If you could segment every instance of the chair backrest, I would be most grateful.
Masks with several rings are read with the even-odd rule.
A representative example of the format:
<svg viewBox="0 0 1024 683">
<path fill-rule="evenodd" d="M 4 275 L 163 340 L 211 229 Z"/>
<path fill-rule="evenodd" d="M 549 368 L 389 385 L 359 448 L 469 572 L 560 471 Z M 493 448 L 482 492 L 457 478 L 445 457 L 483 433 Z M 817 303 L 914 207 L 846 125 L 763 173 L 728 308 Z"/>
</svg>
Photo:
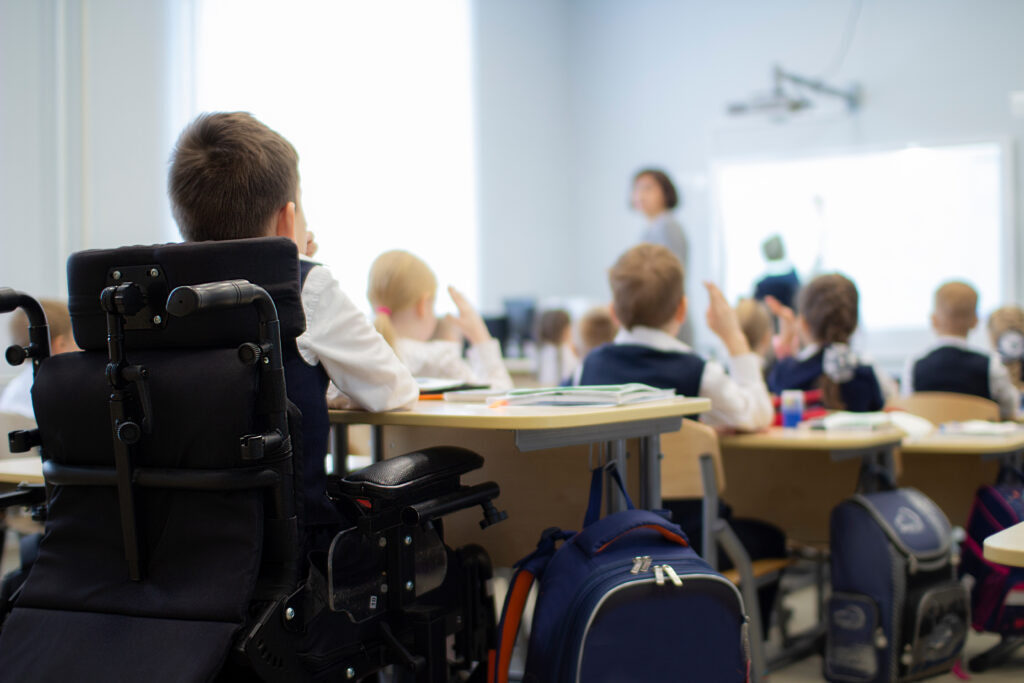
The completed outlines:
<svg viewBox="0 0 1024 683">
<path fill-rule="evenodd" d="M 948 392 L 918 392 L 905 397 L 901 397 L 890 402 L 890 407 L 901 409 L 924 418 L 937 425 L 950 421 L 981 420 L 997 421 L 1001 418 L 998 404 L 991 400 L 971 395 Z"/>
<path fill-rule="evenodd" d="M 0 412 L 0 459 L 25 457 L 25 453 L 11 453 L 8 440 L 8 433 L 17 430 L 30 430 L 35 428 L 36 424 L 34 420 L 20 414 L 7 412 Z"/>
<path fill-rule="evenodd" d="M 714 463 L 717 482 L 718 494 L 725 490 L 725 476 L 717 434 L 711 427 L 692 420 L 684 420 L 680 431 L 661 435 L 661 449 L 664 456 L 661 467 L 662 471 L 662 497 L 669 499 L 689 499 L 702 498 L 704 494 L 702 483 L 700 464 L 700 456 L 710 454 Z"/>
</svg>

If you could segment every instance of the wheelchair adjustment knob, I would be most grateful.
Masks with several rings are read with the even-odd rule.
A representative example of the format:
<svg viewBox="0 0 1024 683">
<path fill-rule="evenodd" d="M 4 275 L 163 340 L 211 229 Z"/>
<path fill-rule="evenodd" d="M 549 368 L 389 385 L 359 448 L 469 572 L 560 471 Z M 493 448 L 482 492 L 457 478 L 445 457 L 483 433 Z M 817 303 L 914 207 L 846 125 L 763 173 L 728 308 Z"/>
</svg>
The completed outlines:
<svg viewBox="0 0 1024 683">
<path fill-rule="evenodd" d="M 508 515 L 506 511 L 498 510 L 491 501 L 487 501 L 481 504 L 485 518 L 479 522 L 481 529 L 485 529 L 492 525 L 507 519 Z"/>
<path fill-rule="evenodd" d="M 41 445 L 41 437 L 38 429 L 30 430 L 18 430 L 8 433 L 9 449 L 11 453 L 22 453 L 30 451 L 33 447 Z"/>
<path fill-rule="evenodd" d="M 244 365 L 249 366 L 256 365 L 259 361 L 263 353 L 261 348 L 255 343 L 247 342 L 240 345 L 237 350 L 239 359 Z"/>
<path fill-rule="evenodd" d="M 13 345 L 6 348 L 5 357 L 8 363 L 13 366 L 21 365 L 29 355 L 26 348 L 19 345 Z"/>
<path fill-rule="evenodd" d="M 141 439 L 142 433 L 142 428 L 136 423 L 131 421 L 127 421 L 119 424 L 116 431 L 118 439 L 124 443 L 130 445 L 137 443 Z"/>
</svg>

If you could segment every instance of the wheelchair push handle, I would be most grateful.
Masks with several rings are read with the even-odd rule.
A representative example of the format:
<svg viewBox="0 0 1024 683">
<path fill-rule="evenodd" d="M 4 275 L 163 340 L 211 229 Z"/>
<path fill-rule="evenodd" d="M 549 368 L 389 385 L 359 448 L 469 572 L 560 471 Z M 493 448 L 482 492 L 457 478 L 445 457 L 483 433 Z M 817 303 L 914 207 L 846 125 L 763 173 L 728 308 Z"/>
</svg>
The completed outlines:
<svg viewBox="0 0 1024 683">
<path fill-rule="evenodd" d="M 176 287 L 169 295 L 166 304 L 167 312 L 178 317 L 186 316 L 198 311 L 234 307 L 251 304 L 262 290 L 244 279 L 238 279 L 197 285 Z"/>
<path fill-rule="evenodd" d="M 6 361 L 12 365 L 19 365 L 29 358 L 33 359 L 34 370 L 38 370 L 39 363 L 49 357 L 50 353 L 48 324 L 42 307 L 37 300 L 28 295 L 8 287 L 1 287 L 0 292 L 0 313 L 9 313 L 19 308 L 23 310 L 29 322 L 29 346 L 25 347 L 14 345 L 8 348 L 5 353 Z"/>
</svg>

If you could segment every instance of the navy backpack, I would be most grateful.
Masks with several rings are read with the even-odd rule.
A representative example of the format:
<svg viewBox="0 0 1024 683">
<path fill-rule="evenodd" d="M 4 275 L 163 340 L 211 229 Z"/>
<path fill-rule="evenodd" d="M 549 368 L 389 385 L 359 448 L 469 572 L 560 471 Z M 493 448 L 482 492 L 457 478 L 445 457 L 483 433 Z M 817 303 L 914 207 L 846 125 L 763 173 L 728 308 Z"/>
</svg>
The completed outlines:
<svg viewBox="0 0 1024 683">
<path fill-rule="evenodd" d="M 967 536 L 962 546 L 961 574 L 970 577 L 973 626 L 976 630 L 1004 635 L 1024 635 L 1024 568 L 1014 568 L 990 562 L 983 557 L 983 543 L 985 538 L 1024 520 L 1024 474 L 1005 466 L 1000 473 L 999 482 L 993 486 L 983 486 L 977 491 L 967 524 Z"/>
<path fill-rule="evenodd" d="M 747 621 L 738 589 L 697 555 L 680 528 L 655 512 L 635 509 L 626 496 L 629 509 L 600 519 L 602 469 L 593 472 L 589 505 L 582 532 L 574 533 L 554 528 L 544 531 L 536 551 L 519 562 L 510 586 L 499 628 L 497 650 L 491 658 L 490 683 L 507 683 L 513 647 L 531 585 L 540 582 L 523 681 L 531 683 L 605 682 L 686 680 L 743 683 L 749 680 Z M 626 494 L 618 473 L 611 469 L 612 477 Z"/>
<path fill-rule="evenodd" d="M 968 631 L 969 607 L 967 592 L 955 575 L 950 524 L 936 504 L 915 489 L 905 488 L 857 495 L 839 504 L 832 512 L 830 523 L 832 594 L 829 602 L 824 674 L 828 681 L 847 683 L 876 683 L 914 680 L 951 670 L 962 652 Z"/>
</svg>

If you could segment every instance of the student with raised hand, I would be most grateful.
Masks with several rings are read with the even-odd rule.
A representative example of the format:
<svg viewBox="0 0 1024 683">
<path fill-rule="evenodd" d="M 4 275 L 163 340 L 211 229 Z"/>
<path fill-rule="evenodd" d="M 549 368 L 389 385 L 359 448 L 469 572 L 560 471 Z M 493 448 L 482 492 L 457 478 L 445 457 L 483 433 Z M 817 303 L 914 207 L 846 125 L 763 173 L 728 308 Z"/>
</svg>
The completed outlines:
<svg viewBox="0 0 1024 683">
<path fill-rule="evenodd" d="M 465 296 L 453 287 L 448 287 L 448 292 L 458 311 L 458 316 L 447 316 L 442 329 L 448 330 L 442 339 L 432 339 L 440 325 L 434 312 L 437 290 L 437 278 L 426 263 L 408 251 L 395 250 L 382 253 L 371 266 L 367 295 L 375 314 L 374 325 L 414 376 L 457 380 L 470 384 L 483 384 L 498 390 L 512 389 L 512 381 L 503 360 L 499 343 L 490 334 L 482 318 Z M 464 359 L 462 353 L 463 337 L 471 344 Z"/>
<path fill-rule="evenodd" d="M 325 457 L 327 453 L 329 429 L 326 393 L 330 380 L 342 391 L 345 405 L 377 411 L 411 407 L 419 397 L 418 384 L 389 346 L 346 295 L 328 269 L 308 259 L 307 254 L 316 250 L 302 210 L 297 151 L 287 140 L 248 113 L 202 113 L 182 131 L 172 154 L 168 185 L 173 213 L 183 238 L 191 242 L 279 236 L 295 241 L 300 255 L 301 299 L 306 321 L 306 331 L 283 349 L 288 398 L 302 410 L 303 452 L 304 522 L 309 533 L 308 548 L 329 540 L 341 517 L 326 495 Z"/>
<path fill-rule="evenodd" d="M 936 290 L 931 323 L 937 337 L 930 347 L 908 360 L 905 368 L 902 389 L 904 395 L 922 391 L 938 391 L 969 394 L 996 401 L 999 405 L 1001 417 L 1013 420 L 1019 413 L 1020 395 L 1006 367 L 998 356 L 970 346 L 966 337 L 978 323 L 977 310 L 978 295 L 974 288 L 965 282 L 952 281 L 944 284 Z"/>
<path fill-rule="evenodd" d="M 775 302 L 771 304 L 780 316 L 782 334 L 790 338 L 795 332 L 803 346 L 796 354 L 779 359 L 769 375 L 768 384 L 773 394 L 788 390 L 822 390 L 824 406 L 829 409 L 865 412 L 881 410 L 889 397 L 896 392 L 892 382 L 850 348 L 849 342 L 858 325 L 859 313 L 859 295 L 855 283 L 841 274 L 826 274 L 815 278 L 800 291 L 797 299 L 799 314 L 795 314 Z M 792 342 L 788 338 L 781 346 L 784 350 Z"/>
<path fill-rule="evenodd" d="M 729 353 L 729 373 L 718 363 L 702 358 L 676 337 L 687 315 L 687 300 L 684 294 L 682 265 L 673 253 L 663 246 L 643 243 L 623 253 L 608 273 L 613 296 L 613 309 L 621 327 L 613 343 L 595 349 L 586 357 L 579 380 L 581 384 L 616 384 L 639 382 L 662 388 L 674 388 L 679 395 L 708 397 L 712 402 L 712 409 L 701 418 L 710 425 L 751 431 L 767 427 L 773 420 L 773 409 L 761 372 L 760 360 L 751 350 L 734 311 L 714 283 L 705 283 L 710 296 L 710 305 L 706 317 L 708 326 L 723 342 Z"/>
</svg>

